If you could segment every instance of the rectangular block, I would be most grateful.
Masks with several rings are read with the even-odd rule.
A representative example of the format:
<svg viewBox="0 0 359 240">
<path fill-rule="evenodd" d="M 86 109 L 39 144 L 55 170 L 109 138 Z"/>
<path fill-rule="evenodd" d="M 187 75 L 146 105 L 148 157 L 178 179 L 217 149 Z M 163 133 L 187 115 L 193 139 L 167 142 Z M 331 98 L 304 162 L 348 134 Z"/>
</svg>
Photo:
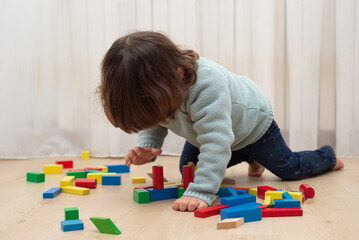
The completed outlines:
<svg viewBox="0 0 359 240">
<path fill-rule="evenodd" d="M 179 187 L 178 190 L 178 197 L 176 198 L 181 198 L 186 190 L 187 189 L 185 189 L 181 187 Z"/>
<path fill-rule="evenodd" d="M 108 172 L 121 173 L 126 173 L 130 172 L 130 167 L 124 164 L 116 164 L 114 165 L 104 165 L 108 168 Z"/>
<path fill-rule="evenodd" d="M 46 165 L 44 165 L 44 173 L 47 174 L 61 174 L 63 169 L 63 165 L 59 164 L 54 165 L 48 164 Z"/>
<path fill-rule="evenodd" d="M 61 221 L 61 227 L 64 232 L 71 231 L 82 230 L 84 229 L 84 225 L 82 221 L 79 219 L 75 219 L 77 220 L 73 220 Z"/>
<path fill-rule="evenodd" d="M 77 180 L 76 178 L 75 184 L 77 187 L 81 187 L 86 188 L 95 189 L 97 186 L 97 179 L 78 178 Z"/>
<path fill-rule="evenodd" d="M 97 179 L 97 184 L 102 184 L 102 176 L 107 175 L 116 175 L 116 173 L 88 173 L 87 176 L 87 178 L 90 178 Z"/>
<path fill-rule="evenodd" d="M 132 177 L 132 183 L 146 183 L 146 180 L 145 176 L 141 176 L 137 177 Z"/>
<path fill-rule="evenodd" d="M 62 192 L 67 193 L 82 195 L 85 195 L 90 194 L 90 189 L 88 188 L 77 187 L 69 186 L 65 186 L 67 187 L 62 187 Z"/>
<path fill-rule="evenodd" d="M 234 188 L 235 190 L 245 190 L 247 194 L 248 192 L 249 194 L 249 188 L 242 188 L 238 187 L 240 188 Z M 238 192 L 239 191 L 237 191 L 237 192 Z"/>
<path fill-rule="evenodd" d="M 256 202 L 256 196 L 255 196 L 251 194 L 244 194 L 242 195 L 233 196 L 229 197 L 225 197 L 221 198 L 221 204 L 226 205 L 230 206 L 229 207 L 243 204 L 252 202 Z"/>
<path fill-rule="evenodd" d="M 234 188 L 232 187 L 228 187 L 226 188 L 222 191 L 220 195 L 221 195 L 222 199 L 224 197 L 237 196 L 238 194 Z"/>
<path fill-rule="evenodd" d="M 148 191 L 144 189 L 133 189 L 133 200 L 138 203 L 141 204 L 145 203 L 149 203 L 150 201 L 150 195 L 149 191 Z"/>
<path fill-rule="evenodd" d="M 68 176 L 73 176 L 76 178 L 74 179 L 81 178 L 86 178 L 86 172 L 84 171 L 69 171 L 65 174 Z"/>
<path fill-rule="evenodd" d="M 178 187 L 176 186 L 172 186 L 174 187 L 168 187 L 161 189 L 156 189 L 150 188 L 146 190 L 150 192 L 150 201 L 154 201 L 161 200 L 177 198 L 178 194 Z"/>
<path fill-rule="evenodd" d="M 247 222 L 258 221 L 262 219 L 262 209 L 254 204 L 250 203 L 248 204 L 240 205 L 223 209 L 221 211 L 221 220 L 229 218 L 244 218 L 244 222 Z"/>
<path fill-rule="evenodd" d="M 71 186 L 75 185 L 75 177 L 73 176 L 66 176 L 60 180 L 60 187 Z"/>
<path fill-rule="evenodd" d="M 296 207 L 300 207 L 301 205 L 300 200 L 296 199 L 275 199 L 273 200 L 274 206 L 274 208 L 285 208 Z"/>
<path fill-rule="evenodd" d="M 118 235 L 122 233 L 120 231 L 111 220 L 110 218 L 96 217 L 91 217 L 90 219 L 92 222 L 101 233 L 108 234 Z"/>
<path fill-rule="evenodd" d="M 264 203 L 264 205 L 268 205 L 268 207 L 271 203 L 271 196 L 265 196 Z"/>
<path fill-rule="evenodd" d="M 253 195 L 257 196 L 257 188 L 253 188 L 249 189 L 248 193 Z"/>
<path fill-rule="evenodd" d="M 228 218 L 230 219 L 225 219 L 217 223 L 217 230 L 222 229 L 229 229 L 236 228 L 243 225 L 244 223 L 244 218 Z"/>
<path fill-rule="evenodd" d="M 303 202 L 302 196 L 303 196 L 301 192 L 289 192 L 289 194 L 290 194 L 292 198 L 297 199 L 301 201 L 301 205 Z"/>
<path fill-rule="evenodd" d="M 268 191 L 276 191 L 278 190 L 269 186 L 258 186 L 257 189 L 257 197 L 263 199 L 265 198 L 265 192 Z"/>
<path fill-rule="evenodd" d="M 235 191 L 236 191 L 238 195 L 248 194 L 248 191 L 246 190 L 239 190 L 235 189 Z"/>
<path fill-rule="evenodd" d="M 121 185 L 121 175 L 103 175 L 102 178 L 102 185 Z"/>
<path fill-rule="evenodd" d="M 74 207 L 70 208 L 64 208 L 65 216 L 65 220 L 72 220 L 79 219 L 79 211 L 77 207 Z"/>
<path fill-rule="evenodd" d="M 55 187 L 51 188 L 45 192 L 43 194 L 43 198 L 53 198 L 60 194 L 62 191 L 63 190 L 59 187 Z"/>
<path fill-rule="evenodd" d="M 228 206 L 226 205 L 219 204 L 217 205 L 211 206 L 206 208 L 198 209 L 194 211 L 194 216 L 200 218 L 204 218 L 220 214 L 221 209 L 228 208 Z"/>
<path fill-rule="evenodd" d="M 68 168 L 73 168 L 73 160 L 60 160 L 62 161 L 57 161 L 54 163 L 59 164 L 63 165 L 63 169 Z"/>
<path fill-rule="evenodd" d="M 46 181 L 45 180 L 45 175 L 44 173 L 34 172 L 27 172 L 27 181 L 30 182 L 38 183 Z"/>
<path fill-rule="evenodd" d="M 272 202 L 273 200 L 274 199 L 282 199 L 282 194 L 285 192 L 283 191 L 266 191 L 265 194 L 265 196 L 271 196 Z"/>
<path fill-rule="evenodd" d="M 104 166 L 99 166 L 96 168 L 101 168 L 101 171 L 106 172 L 108 172 L 108 167 Z"/>
<path fill-rule="evenodd" d="M 89 159 L 90 155 L 89 151 L 82 151 L 82 159 Z"/>
<path fill-rule="evenodd" d="M 293 199 L 293 198 L 288 192 L 284 192 L 282 195 L 282 198 L 285 199 Z"/>
<path fill-rule="evenodd" d="M 301 216 L 303 215 L 303 211 L 300 207 L 297 207 L 293 208 L 268 208 L 262 209 L 262 217 L 279 217 L 296 216 Z"/>
<path fill-rule="evenodd" d="M 142 186 L 137 186 L 133 188 L 135 189 L 144 189 L 153 188 L 153 185 L 140 185 Z"/>
</svg>

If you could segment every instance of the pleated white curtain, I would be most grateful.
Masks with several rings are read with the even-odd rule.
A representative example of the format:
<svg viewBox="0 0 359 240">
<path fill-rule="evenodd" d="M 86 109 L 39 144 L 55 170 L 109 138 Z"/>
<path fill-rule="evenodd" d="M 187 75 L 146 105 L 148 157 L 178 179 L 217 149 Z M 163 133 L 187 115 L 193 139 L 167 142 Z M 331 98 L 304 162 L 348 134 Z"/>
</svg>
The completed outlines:
<svg viewBox="0 0 359 240">
<path fill-rule="evenodd" d="M 359 22 L 359 2 L 355 0 L 200 0 L 53 0 L 14 0 L 0 2 L 0 158 L 25 158 L 80 155 L 82 150 L 89 149 L 93 157 L 120 157 L 136 144 L 137 135 L 127 135 L 109 124 L 103 114 L 95 92 L 100 80 L 100 63 L 105 52 L 116 39 L 122 35 L 136 30 L 153 30 L 165 32 L 178 44 L 195 50 L 201 55 L 222 64 L 235 73 L 250 76 L 263 90 L 271 101 L 275 111 L 275 117 L 288 143 L 293 150 L 313 149 L 325 144 L 335 146 L 338 156 L 359 157 Z M 163 149 L 165 154 L 180 154 L 184 140 L 171 134 L 167 138 Z"/>
</svg>

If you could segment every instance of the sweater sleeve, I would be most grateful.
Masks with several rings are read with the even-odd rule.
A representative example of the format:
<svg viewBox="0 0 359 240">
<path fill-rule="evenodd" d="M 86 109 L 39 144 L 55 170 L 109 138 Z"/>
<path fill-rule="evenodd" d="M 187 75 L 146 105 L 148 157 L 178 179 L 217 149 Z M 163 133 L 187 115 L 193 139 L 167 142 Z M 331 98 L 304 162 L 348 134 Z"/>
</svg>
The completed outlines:
<svg viewBox="0 0 359 240">
<path fill-rule="evenodd" d="M 144 130 L 139 132 L 138 141 L 137 139 L 138 146 L 143 147 L 150 147 L 154 148 L 161 149 L 163 144 L 164 140 L 168 133 L 168 129 L 164 127 L 160 126 L 156 126 L 156 127 Z"/>
<path fill-rule="evenodd" d="M 200 153 L 198 157 L 199 160 L 197 165 L 198 169 L 196 170 L 194 182 L 190 183 L 184 195 L 196 197 L 206 201 L 210 206 L 215 199 L 215 195 L 219 188 L 225 174 L 226 168 L 231 156 L 231 145 L 234 140 L 234 135 L 232 130 L 231 111 L 231 100 L 229 91 L 227 86 L 221 81 L 220 76 L 216 76 L 211 73 L 210 80 L 197 87 L 199 88 L 194 91 L 198 94 L 192 98 L 194 101 L 189 103 L 189 110 L 193 123 L 193 127 L 197 134 L 197 141 L 199 144 Z"/>
</svg>

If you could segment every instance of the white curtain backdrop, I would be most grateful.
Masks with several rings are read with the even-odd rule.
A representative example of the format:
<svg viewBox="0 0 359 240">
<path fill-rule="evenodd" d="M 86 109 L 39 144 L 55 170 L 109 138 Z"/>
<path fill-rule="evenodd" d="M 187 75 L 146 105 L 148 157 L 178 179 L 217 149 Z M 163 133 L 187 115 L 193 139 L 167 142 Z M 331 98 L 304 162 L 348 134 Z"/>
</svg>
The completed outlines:
<svg viewBox="0 0 359 240">
<path fill-rule="evenodd" d="M 165 32 L 177 43 L 225 66 L 233 72 L 251 77 L 263 90 L 271 101 L 275 111 L 275 117 L 290 147 L 294 150 L 313 149 L 325 144 L 334 146 L 339 156 L 359 158 L 359 2 L 355 0 L 108 0 L 30 0 L 0 1 L 0 158 L 29 158 L 55 156 L 79 156 L 82 150 L 90 150 L 92 157 L 120 157 L 136 144 L 137 135 L 128 135 L 111 126 L 104 117 L 95 92 L 100 80 L 100 63 L 105 52 L 118 37 L 136 30 L 153 30 Z M 180 154 L 184 141 L 170 133 L 163 148 L 165 154 Z"/>
</svg>

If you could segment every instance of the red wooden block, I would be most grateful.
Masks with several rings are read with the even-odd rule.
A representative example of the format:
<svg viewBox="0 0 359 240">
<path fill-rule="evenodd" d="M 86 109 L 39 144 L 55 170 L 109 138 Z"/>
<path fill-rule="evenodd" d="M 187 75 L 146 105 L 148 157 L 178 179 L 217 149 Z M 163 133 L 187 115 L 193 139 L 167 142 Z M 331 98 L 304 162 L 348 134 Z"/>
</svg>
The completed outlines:
<svg viewBox="0 0 359 240">
<path fill-rule="evenodd" d="M 302 203 L 306 202 L 305 201 L 306 196 L 303 194 L 302 197 Z"/>
<path fill-rule="evenodd" d="M 92 170 L 102 171 L 102 168 L 85 168 L 85 170 L 83 171 Z"/>
<path fill-rule="evenodd" d="M 200 209 L 194 211 L 194 215 L 195 217 L 204 218 L 216 215 L 219 215 L 221 209 L 228 208 L 228 205 L 225 205 L 220 204 L 209 207 Z"/>
<path fill-rule="evenodd" d="M 144 185 L 140 186 L 134 187 L 134 189 L 142 189 L 153 188 L 153 185 Z"/>
<path fill-rule="evenodd" d="M 265 192 L 268 191 L 274 191 L 278 190 L 269 186 L 258 186 L 257 189 L 257 197 L 263 199 L 265 198 Z"/>
<path fill-rule="evenodd" d="M 163 166 L 153 166 L 152 168 L 153 186 L 154 189 L 162 189 L 164 188 L 163 177 Z"/>
<path fill-rule="evenodd" d="M 189 184 L 189 183 L 194 181 L 194 166 L 192 165 L 186 165 L 184 166 L 183 167 L 183 188 L 186 189 L 187 189 L 187 188 Z"/>
<path fill-rule="evenodd" d="M 60 161 L 56 161 L 56 164 L 60 164 L 63 165 L 63 168 L 73 168 L 73 160 L 64 160 Z"/>
<path fill-rule="evenodd" d="M 71 172 L 74 171 L 86 171 L 86 168 L 81 168 L 83 169 L 73 169 L 67 170 Z"/>
<path fill-rule="evenodd" d="M 277 217 L 294 216 L 302 216 L 303 214 L 303 210 L 299 207 L 294 207 L 292 208 L 262 208 L 262 217 Z"/>
<path fill-rule="evenodd" d="M 303 194 L 308 198 L 313 198 L 315 194 L 315 192 L 313 188 L 306 184 L 301 184 L 299 188 L 299 189 L 302 193 Z"/>
<path fill-rule="evenodd" d="M 91 179 L 78 178 L 77 180 L 76 178 L 75 185 L 78 187 L 92 188 L 96 188 L 97 184 L 97 179 L 95 179 L 89 178 Z"/>
<path fill-rule="evenodd" d="M 249 189 L 251 188 L 233 188 L 236 190 L 246 190 L 247 192 L 248 193 L 249 193 Z"/>
<path fill-rule="evenodd" d="M 265 208 L 269 207 L 268 203 L 267 205 L 262 204 L 260 205 L 256 205 L 259 207 L 263 209 L 264 208 Z"/>
</svg>

